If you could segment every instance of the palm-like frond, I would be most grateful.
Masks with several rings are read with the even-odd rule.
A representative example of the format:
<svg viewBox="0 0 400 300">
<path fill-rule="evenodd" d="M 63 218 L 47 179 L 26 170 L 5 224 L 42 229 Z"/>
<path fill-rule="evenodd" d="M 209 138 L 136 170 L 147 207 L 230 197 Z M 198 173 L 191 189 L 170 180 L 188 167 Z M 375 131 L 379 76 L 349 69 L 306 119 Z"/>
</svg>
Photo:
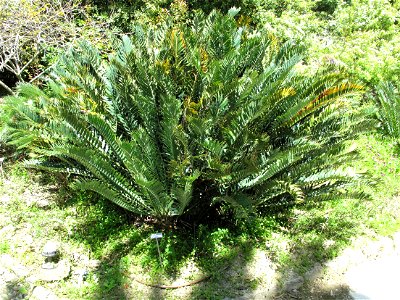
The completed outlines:
<svg viewBox="0 0 400 300">
<path fill-rule="evenodd" d="M 207 17 L 196 16 L 191 27 L 162 26 L 156 30 L 136 26 L 132 38 L 123 37 L 115 54 L 105 61 L 91 45 L 83 43 L 80 48 L 67 53 L 55 70 L 45 92 L 37 90 L 29 95 L 20 93 L 21 104 L 32 96 L 35 104 L 33 115 L 16 105 L 15 110 L 35 125 L 35 133 L 39 124 L 51 129 L 58 138 L 51 143 L 38 143 L 41 155 L 58 157 L 65 165 L 64 170 L 78 175 L 77 188 L 94 191 L 134 213 L 149 215 L 162 219 L 207 209 L 215 202 L 225 202 L 241 217 L 261 206 L 290 202 L 301 203 L 312 198 L 321 198 L 338 187 L 342 189 L 358 178 L 357 174 L 341 169 L 340 165 L 353 156 L 352 151 L 347 151 L 343 144 L 367 127 L 368 121 L 363 115 L 351 114 L 351 96 L 362 88 L 346 80 L 342 74 L 327 72 L 308 77 L 295 73 L 295 66 L 301 62 L 304 50 L 290 41 L 279 47 L 273 38 L 245 27 L 237 27 L 233 9 L 226 17 L 214 11 Z M 41 115 L 37 113 L 43 106 L 53 114 Z M 24 131 L 22 126 L 15 130 L 19 134 Z M 195 194 L 205 192 L 207 199 Z M 52 168 L 47 169 L 60 170 L 60 166 Z"/>
<path fill-rule="evenodd" d="M 390 82 L 382 82 L 377 88 L 377 98 L 379 106 L 378 117 L 381 121 L 385 131 L 391 136 L 395 138 L 400 138 L 400 92 L 399 87 L 394 84 Z"/>
</svg>

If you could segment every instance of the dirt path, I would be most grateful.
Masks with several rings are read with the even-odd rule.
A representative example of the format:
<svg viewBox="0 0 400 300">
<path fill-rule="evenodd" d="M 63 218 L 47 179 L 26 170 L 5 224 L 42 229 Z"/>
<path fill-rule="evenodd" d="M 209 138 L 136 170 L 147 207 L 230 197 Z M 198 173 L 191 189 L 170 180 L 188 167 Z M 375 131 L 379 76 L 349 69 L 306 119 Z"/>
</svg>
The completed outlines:
<svg viewBox="0 0 400 300">
<path fill-rule="evenodd" d="M 398 273 L 400 269 L 400 231 L 389 237 L 376 236 L 374 239 L 363 237 L 359 237 L 354 239 L 351 247 L 347 248 L 336 258 L 323 264 L 316 264 L 302 276 L 296 275 L 297 281 L 289 278 L 284 281 L 283 288 L 286 291 L 274 298 L 287 299 L 371 299 L 400 299 L 398 286 L 399 280 Z M 262 291 L 261 293 L 252 295 L 252 299 L 263 299 Z"/>
</svg>

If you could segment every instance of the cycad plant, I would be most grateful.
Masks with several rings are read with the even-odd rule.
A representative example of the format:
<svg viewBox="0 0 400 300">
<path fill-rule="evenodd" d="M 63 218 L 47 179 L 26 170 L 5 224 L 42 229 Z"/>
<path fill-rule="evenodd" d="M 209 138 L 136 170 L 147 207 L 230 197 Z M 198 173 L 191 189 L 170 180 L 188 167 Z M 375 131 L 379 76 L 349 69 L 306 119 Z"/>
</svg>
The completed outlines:
<svg viewBox="0 0 400 300">
<path fill-rule="evenodd" d="M 369 123 L 362 115 L 352 113 L 352 95 L 362 88 L 347 81 L 339 71 L 321 72 L 306 77 L 295 71 L 302 63 L 303 48 L 291 41 L 280 46 L 274 38 L 265 33 L 238 26 L 234 17 L 237 11 L 233 9 L 225 16 L 213 11 L 208 17 L 197 16 L 190 26 L 164 26 L 154 30 L 138 26 L 131 37 L 123 37 L 116 52 L 107 60 L 102 59 L 99 53 L 87 43 L 65 55 L 55 71 L 44 92 L 33 93 L 33 103 L 46 103 L 55 119 L 47 120 L 45 128 L 57 138 L 36 151 L 49 159 L 36 165 L 44 169 L 68 172 L 77 175 L 76 188 L 93 191 L 139 215 L 150 216 L 159 220 L 167 220 L 187 214 L 199 214 L 213 207 L 226 207 L 238 216 L 245 216 L 261 207 L 333 198 L 347 195 L 347 186 L 355 181 L 358 175 L 341 166 L 355 153 L 345 145 Z M 24 85 L 19 93 L 27 99 L 31 98 L 22 90 L 33 87 Z"/>
<path fill-rule="evenodd" d="M 397 86 L 391 82 L 382 82 L 377 88 L 377 100 L 379 107 L 378 113 L 378 117 L 382 124 L 384 131 L 393 138 L 400 139 L 400 95 L 399 86 Z"/>
</svg>

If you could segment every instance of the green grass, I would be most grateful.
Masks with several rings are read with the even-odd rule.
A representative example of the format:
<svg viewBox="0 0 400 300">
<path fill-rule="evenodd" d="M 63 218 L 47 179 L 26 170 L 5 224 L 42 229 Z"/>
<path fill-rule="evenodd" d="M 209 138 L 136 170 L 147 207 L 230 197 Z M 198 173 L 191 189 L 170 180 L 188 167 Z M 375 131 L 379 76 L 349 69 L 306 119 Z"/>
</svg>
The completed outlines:
<svg viewBox="0 0 400 300">
<path fill-rule="evenodd" d="M 374 230 L 379 234 L 384 235 L 389 235 L 400 230 L 400 180 L 398 180 L 400 173 L 400 167 L 399 148 L 396 140 L 387 139 L 380 135 L 372 135 L 359 140 L 363 160 L 360 163 L 360 167 L 363 167 L 369 171 L 373 177 L 374 181 L 377 183 L 375 187 L 366 186 L 365 189 L 372 194 L 372 200 L 364 203 L 360 209 L 362 209 L 362 220 L 365 225 Z"/>
<path fill-rule="evenodd" d="M 4 241 L 0 242 L 0 254 L 5 254 L 9 253 L 11 248 L 9 242 L 7 241 Z"/>
</svg>

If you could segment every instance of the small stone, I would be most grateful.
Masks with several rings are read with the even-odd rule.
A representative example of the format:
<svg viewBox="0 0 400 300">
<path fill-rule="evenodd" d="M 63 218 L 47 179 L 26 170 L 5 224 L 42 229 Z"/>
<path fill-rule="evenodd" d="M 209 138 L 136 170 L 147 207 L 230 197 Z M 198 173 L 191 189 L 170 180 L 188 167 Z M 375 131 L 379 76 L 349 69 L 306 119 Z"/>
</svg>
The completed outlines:
<svg viewBox="0 0 400 300">
<path fill-rule="evenodd" d="M 97 268 L 101 265 L 101 261 L 99 260 L 90 260 L 88 266 L 92 268 Z"/>
<path fill-rule="evenodd" d="M 52 241 L 48 241 L 43 248 L 43 250 L 42 255 L 48 257 L 53 257 L 57 255 L 58 249 L 58 245 L 57 243 Z"/>
<path fill-rule="evenodd" d="M 31 299 L 36 300 L 56 300 L 58 299 L 55 294 L 43 287 L 39 286 L 38 286 L 34 288 L 31 297 Z"/>
<path fill-rule="evenodd" d="M 57 281 L 62 280 L 70 275 L 70 267 L 69 263 L 65 260 L 60 260 L 55 266 L 55 268 L 51 269 L 40 269 L 39 273 L 38 273 L 37 277 L 39 280 L 48 281 Z"/>
</svg>

